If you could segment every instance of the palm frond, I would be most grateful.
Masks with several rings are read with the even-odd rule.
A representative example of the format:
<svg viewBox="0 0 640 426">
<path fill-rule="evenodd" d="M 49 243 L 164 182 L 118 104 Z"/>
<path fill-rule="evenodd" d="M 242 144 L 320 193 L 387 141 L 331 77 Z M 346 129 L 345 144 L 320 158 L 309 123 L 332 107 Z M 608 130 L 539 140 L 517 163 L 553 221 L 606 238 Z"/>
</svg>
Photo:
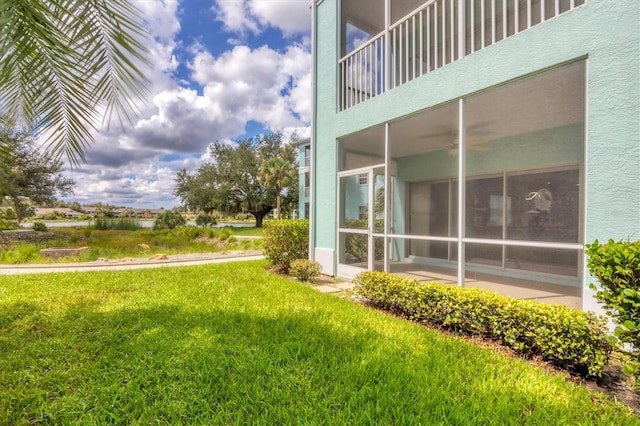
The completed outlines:
<svg viewBox="0 0 640 426">
<path fill-rule="evenodd" d="M 95 129 L 102 123 L 111 121 L 111 114 L 115 112 L 121 124 L 125 121 L 130 123 L 139 109 L 137 103 L 144 98 L 148 81 L 142 69 L 149 66 L 148 53 L 143 43 L 147 35 L 141 24 L 140 13 L 126 0 L 0 0 L 0 121 L 29 125 L 46 137 L 48 146 L 59 155 L 65 154 L 73 165 L 77 165 L 92 142 Z"/>
</svg>

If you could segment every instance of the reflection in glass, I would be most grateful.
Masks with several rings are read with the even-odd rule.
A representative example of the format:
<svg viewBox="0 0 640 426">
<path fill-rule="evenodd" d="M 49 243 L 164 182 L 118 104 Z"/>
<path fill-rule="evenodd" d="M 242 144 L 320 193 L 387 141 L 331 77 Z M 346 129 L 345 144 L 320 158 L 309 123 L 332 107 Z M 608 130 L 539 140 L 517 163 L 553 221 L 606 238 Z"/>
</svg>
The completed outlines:
<svg viewBox="0 0 640 426">
<path fill-rule="evenodd" d="M 341 203 L 341 228 L 360 229 L 368 229 L 369 196 L 368 192 L 369 188 L 368 180 L 362 180 L 359 174 L 358 175 L 345 176 L 340 178 Z"/>
<path fill-rule="evenodd" d="M 523 240 L 576 243 L 580 242 L 579 231 L 580 204 L 579 199 L 579 173 L 577 168 L 572 170 L 556 171 L 546 171 L 508 176 L 507 181 L 507 194 L 512 203 L 512 210 L 513 220 L 507 228 L 507 238 L 513 240 Z"/>
<path fill-rule="evenodd" d="M 365 234 L 359 234 L 341 233 L 340 236 L 342 248 L 340 258 L 340 263 L 350 265 L 357 265 L 366 268 L 368 265 L 368 236 Z"/>
</svg>

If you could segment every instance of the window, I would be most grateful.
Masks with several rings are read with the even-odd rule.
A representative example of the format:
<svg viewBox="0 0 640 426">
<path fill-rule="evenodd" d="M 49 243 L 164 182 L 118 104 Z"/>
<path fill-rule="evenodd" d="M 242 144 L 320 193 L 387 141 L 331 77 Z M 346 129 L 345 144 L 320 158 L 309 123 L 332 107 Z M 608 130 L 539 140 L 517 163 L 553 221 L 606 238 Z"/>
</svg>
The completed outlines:
<svg viewBox="0 0 640 426">
<path fill-rule="evenodd" d="M 359 220 L 367 220 L 368 216 L 368 206 L 359 206 Z"/>
<path fill-rule="evenodd" d="M 310 165 L 310 147 L 311 146 L 307 145 L 305 146 L 304 147 L 304 167 L 309 167 Z"/>
<path fill-rule="evenodd" d="M 359 184 L 362 185 L 367 185 L 368 183 L 368 175 L 367 173 L 363 173 L 363 174 L 358 175 Z"/>
</svg>

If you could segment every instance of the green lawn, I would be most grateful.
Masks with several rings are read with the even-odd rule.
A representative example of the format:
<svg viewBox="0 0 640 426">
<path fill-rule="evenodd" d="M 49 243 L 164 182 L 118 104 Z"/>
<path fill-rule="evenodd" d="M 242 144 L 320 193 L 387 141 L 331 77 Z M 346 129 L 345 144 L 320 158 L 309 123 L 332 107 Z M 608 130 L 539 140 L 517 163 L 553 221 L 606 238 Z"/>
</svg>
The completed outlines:
<svg viewBox="0 0 640 426">
<path fill-rule="evenodd" d="M 263 261 L 129 271 L 15 276 L 0 276 L 0 424 L 134 424 L 350 424 L 354 425 L 511 424 L 569 425 L 580 424 L 638 425 L 639 421 L 629 410 L 519 359 L 512 359 L 334 296 L 322 294 L 305 285 L 265 273 Z"/>
</svg>

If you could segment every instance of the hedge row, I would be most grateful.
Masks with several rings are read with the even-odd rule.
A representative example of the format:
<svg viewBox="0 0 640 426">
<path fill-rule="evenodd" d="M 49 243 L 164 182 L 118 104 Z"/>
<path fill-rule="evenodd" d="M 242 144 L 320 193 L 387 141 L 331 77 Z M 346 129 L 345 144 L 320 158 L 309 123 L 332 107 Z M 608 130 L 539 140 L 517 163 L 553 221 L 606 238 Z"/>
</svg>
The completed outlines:
<svg viewBox="0 0 640 426">
<path fill-rule="evenodd" d="M 367 299 L 374 306 L 405 317 L 414 321 L 463 334 L 481 336 L 501 342 L 527 357 L 539 356 L 557 366 L 585 376 L 601 376 L 612 349 L 605 324 L 606 320 L 591 313 L 572 309 L 561 305 L 549 305 L 511 298 L 481 289 L 461 288 L 439 283 L 424 283 L 378 271 L 366 271 L 355 277 L 356 291 Z"/>
</svg>

